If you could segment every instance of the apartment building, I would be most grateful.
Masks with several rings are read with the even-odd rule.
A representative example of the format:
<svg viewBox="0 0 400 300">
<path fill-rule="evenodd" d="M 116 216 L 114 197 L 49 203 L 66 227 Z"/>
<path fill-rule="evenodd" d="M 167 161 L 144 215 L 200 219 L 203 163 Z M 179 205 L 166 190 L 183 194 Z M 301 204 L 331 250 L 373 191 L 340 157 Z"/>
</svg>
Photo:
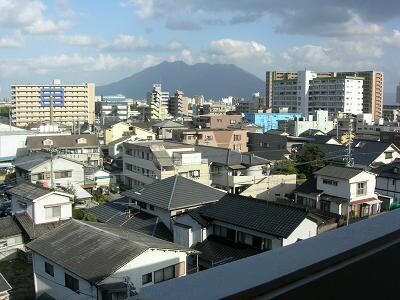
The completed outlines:
<svg viewBox="0 0 400 300">
<path fill-rule="evenodd" d="M 169 102 L 169 113 L 173 116 L 178 117 L 186 116 L 189 114 L 188 109 L 188 97 L 185 97 L 183 92 L 178 90 L 177 89 L 174 96 L 170 97 Z"/>
<path fill-rule="evenodd" d="M 127 187 L 132 188 L 138 186 L 143 186 L 175 175 L 179 175 L 209 186 L 209 171 L 208 160 L 203 158 L 202 152 L 195 150 L 195 146 L 163 141 L 147 141 L 145 142 L 140 142 L 124 143 L 123 166 L 123 171 L 124 183 Z"/>
<path fill-rule="evenodd" d="M 375 119 L 382 117 L 383 111 L 383 103 L 384 101 L 383 96 L 384 80 L 384 76 L 383 72 L 371 71 L 354 71 L 349 72 L 338 72 L 336 76 L 342 76 L 363 77 L 363 113 L 371 113 Z"/>
<path fill-rule="evenodd" d="M 167 117 L 168 113 L 169 99 L 169 92 L 164 92 L 163 93 L 161 84 L 154 84 L 153 86 L 153 90 L 147 94 L 147 102 L 150 107 L 150 119 L 163 120 Z"/>
<path fill-rule="evenodd" d="M 272 108 L 273 94 L 273 85 L 274 81 L 289 80 L 296 80 L 297 78 L 297 72 L 289 72 L 271 71 L 267 71 L 266 74 L 266 104 L 267 108 Z"/>
<path fill-rule="evenodd" d="M 211 115 L 203 115 L 195 117 L 193 117 L 193 123 L 195 127 L 201 128 L 222 129 L 228 128 L 228 126 L 238 124 L 242 122 L 242 118 L 241 115 L 213 115 L 209 114 Z"/>
<path fill-rule="evenodd" d="M 239 129 L 188 129 L 175 132 L 175 140 L 181 142 L 185 144 L 196 145 L 203 145 L 222 148 L 231 149 L 241 152 L 248 152 L 247 142 L 248 144 L 247 130 Z"/>
<path fill-rule="evenodd" d="M 95 87 L 94 83 L 86 83 L 79 85 L 67 84 L 63 84 L 58 80 L 54 80 L 52 84 L 46 85 L 11 85 L 11 97 L 13 106 L 12 111 L 12 123 L 19 127 L 25 127 L 31 124 L 46 122 L 52 122 L 70 127 L 76 122 L 93 124 L 95 115 Z M 51 111 L 53 112 L 51 119 Z"/>
<path fill-rule="evenodd" d="M 97 115 L 101 118 L 115 117 L 119 118 L 121 120 L 126 120 L 128 119 L 129 111 L 129 103 L 126 101 L 106 101 L 102 100 L 104 101 L 99 101 L 95 103 L 95 107 L 96 115 Z"/>
</svg>

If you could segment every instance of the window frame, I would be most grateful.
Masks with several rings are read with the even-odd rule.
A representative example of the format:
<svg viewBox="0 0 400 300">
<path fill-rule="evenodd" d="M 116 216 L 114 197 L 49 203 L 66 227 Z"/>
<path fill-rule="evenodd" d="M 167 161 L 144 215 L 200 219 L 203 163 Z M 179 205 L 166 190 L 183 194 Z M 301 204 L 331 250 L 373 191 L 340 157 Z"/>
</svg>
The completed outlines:
<svg viewBox="0 0 400 300">
<path fill-rule="evenodd" d="M 77 293 L 79 292 L 79 279 L 78 279 L 67 273 L 63 273 L 66 275 L 64 276 L 65 282 L 65 287 L 66 287 Z"/>
<path fill-rule="evenodd" d="M 142 275 L 142 285 L 148 284 L 153 282 L 153 273 L 151 272 L 147 273 Z"/>
<path fill-rule="evenodd" d="M 363 182 L 357 182 L 356 185 L 356 196 L 363 196 L 367 194 L 367 182 L 365 181 Z M 362 187 L 358 186 L 360 185 L 364 185 Z M 360 192 L 361 191 L 363 192 Z"/>
<path fill-rule="evenodd" d="M 45 268 L 45 273 L 46 273 L 51 276 L 54 277 L 54 265 L 50 264 L 50 263 L 46 261 L 44 262 Z"/>
</svg>

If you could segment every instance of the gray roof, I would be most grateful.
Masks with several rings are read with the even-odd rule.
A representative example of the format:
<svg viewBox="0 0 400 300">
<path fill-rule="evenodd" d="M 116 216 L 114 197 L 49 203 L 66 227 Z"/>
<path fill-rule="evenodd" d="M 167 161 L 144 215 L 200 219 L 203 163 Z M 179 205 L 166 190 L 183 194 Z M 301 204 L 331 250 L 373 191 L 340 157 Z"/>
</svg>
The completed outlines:
<svg viewBox="0 0 400 300">
<path fill-rule="evenodd" d="M 209 186 L 204 185 L 178 175 L 155 182 L 140 189 L 135 189 L 124 192 L 124 195 L 130 198 L 147 203 L 166 210 L 173 210 L 183 208 L 188 208 L 217 201 L 223 197 L 226 193 Z"/>
<path fill-rule="evenodd" d="M 8 216 L 0 218 L 0 238 L 2 238 L 17 235 L 22 233 L 21 229 L 19 228 L 17 223 L 15 222 L 14 218 L 10 216 Z"/>
<path fill-rule="evenodd" d="M 14 195 L 16 195 L 24 198 L 25 199 L 32 201 L 43 196 L 53 192 L 52 190 L 41 186 L 29 183 L 22 183 L 8 190 L 7 193 Z"/>
<path fill-rule="evenodd" d="M 201 209 L 200 214 L 205 217 L 213 220 L 217 220 L 241 227 L 257 231 L 279 237 L 287 238 L 300 224 L 308 215 L 308 211 L 305 209 L 278 203 L 232 194 L 228 194 L 215 204 Z"/>
<path fill-rule="evenodd" d="M 37 166 L 49 160 L 50 159 L 50 155 L 49 153 L 38 151 L 40 152 L 35 152 L 31 153 L 28 155 L 17 158 L 13 163 L 15 167 L 28 171 Z"/>
<path fill-rule="evenodd" d="M 396 179 L 400 178 L 400 160 L 398 159 L 389 164 L 385 165 L 384 165 L 374 169 L 373 172 L 377 174 L 379 177 L 383 177 Z"/>
<path fill-rule="evenodd" d="M 268 163 L 268 160 L 257 156 L 251 153 L 242 153 L 229 149 L 209 146 L 197 145 L 195 147 L 196 151 L 202 152 L 202 158 L 207 158 L 209 162 L 218 163 L 224 165 L 237 165 L 242 164 L 247 166 L 264 165 Z"/>
<path fill-rule="evenodd" d="M 362 169 L 353 168 L 337 166 L 329 165 L 313 173 L 316 175 L 331 177 L 348 180 L 365 171 Z"/>
<path fill-rule="evenodd" d="M 317 178 L 314 176 L 313 176 L 307 180 L 300 185 L 295 189 L 295 192 L 309 194 L 320 194 L 324 192 L 322 191 L 317 190 Z"/>
<path fill-rule="evenodd" d="M 194 249 L 200 252 L 199 258 L 211 264 L 217 265 L 233 261 L 254 255 L 261 253 L 261 251 L 246 245 L 236 243 L 211 235 L 205 240 L 194 247 Z"/>
<path fill-rule="evenodd" d="M 65 220 L 62 220 L 54 222 L 38 224 L 34 225 L 33 221 L 30 216 L 26 213 L 20 213 L 15 215 L 17 221 L 20 225 L 28 237 L 32 240 L 51 231 L 52 230 L 64 224 L 69 221 L 69 219 Z"/>
<path fill-rule="evenodd" d="M 252 153 L 258 156 L 259 157 L 266 159 L 269 161 L 278 161 L 288 159 L 284 156 L 287 155 L 291 154 L 290 153 L 287 149 L 265 149 L 263 150 L 252 151 L 249 153 Z"/>
<path fill-rule="evenodd" d="M 185 128 L 186 126 L 182 124 L 169 120 L 165 120 L 165 121 L 160 122 L 152 125 L 152 127 L 169 128 Z"/>
<path fill-rule="evenodd" d="M 26 145 L 28 149 L 32 150 L 39 149 L 47 149 L 51 147 L 56 148 L 72 148 L 99 147 L 100 145 L 97 135 L 93 134 L 82 134 L 78 135 L 63 135 L 41 136 L 35 136 L 27 137 L 26 141 Z M 43 141 L 49 139 L 50 139 L 54 142 L 52 146 L 47 145 L 43 145 Z M 87 143 L 78 144 L 77 141 L 81 138 L 86 138 Z"/>
<path fill-rule="evenodd" d="M 2 293 L 10 290 L 13 288 L 10 285 L 1 273 L 0 274 L 0 293 Z"/>
<path fill-rule="evenodd" d="M 114 201 L 87 209 L 86 212 L 96 216 L 98 222 L 120 225 L 129 229 L 135 230 L 166 240 L 172 241 L 172 235 L 170 231 L 158 217 L 138 210 L 131 207 L 129 199 L 127 197 L 123 197 Z M 129 208 L 131 212 L 127 212 Z"/>
<path fill-rule="evenodd" d="M 28 244 L 27 247 L 80 277 L 94 284 L 98 283 L 111 275 L 119 269 L 149 249 L 154 249 L 180 251 L 190 252 L 190 250 L 179 245 L 159 239 L 131 230 L 116 225 L 110 224 L 87 222 L 75 220 L 70 220 L 69 222 L 36 239 Z"/>
</svg>

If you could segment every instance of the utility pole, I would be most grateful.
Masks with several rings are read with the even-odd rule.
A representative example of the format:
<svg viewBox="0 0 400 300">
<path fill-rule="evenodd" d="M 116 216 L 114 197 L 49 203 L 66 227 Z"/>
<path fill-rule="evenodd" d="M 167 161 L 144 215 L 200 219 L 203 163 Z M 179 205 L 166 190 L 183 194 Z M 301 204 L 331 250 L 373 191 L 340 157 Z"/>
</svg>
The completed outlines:
<svg viewBox="0 0 400 300">
<path fill-rule="evenodd" d="M 352 124 L 353 120 L 351 117 L 349 120 L 349 136 L 347 153 L 347 157 L 346 166 L 348 167 L 352 167 L 354 164 L 354 160 L 351 156 L 351 152 L 352 136 Z M 351 205 L 350 203 L 351 199 L 349 199 L 347 210 L 347 214 L 346 225 L 347 227 L 349 225 L 349 221 L 350 215 Z"/>
<path fill-rule="evenodd" d="M 54 187 L 54 179 L 53 162 L 53 149 L 54 148 L 50 147 L 50 188 L 53 189 Z"/>
<path fill-rule="evenodd" d="M 54 96 L 50 96 L 50 125 L 53 125 L 53 112 L 54 114 L 53 109 L 53 104 Z"/>
</svg>

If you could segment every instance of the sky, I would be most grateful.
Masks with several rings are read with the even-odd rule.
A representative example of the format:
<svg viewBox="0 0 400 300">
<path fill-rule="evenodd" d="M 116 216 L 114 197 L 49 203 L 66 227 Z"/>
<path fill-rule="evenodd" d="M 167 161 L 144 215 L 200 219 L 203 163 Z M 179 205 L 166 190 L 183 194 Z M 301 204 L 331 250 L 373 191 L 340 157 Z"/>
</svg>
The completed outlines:
<svg viewBox="0 0 400 300">
<path fill-rule="evenodd" d="M 164 61 L 182 60 L 189 64 L 202 63 L 233 63 L 263 79 L 267 70 L 299 70 L 310 69 L 316 71 L 376 70 L 385 72 L 385 103 L 393 103 L 396 86 L 400 81 L 400 3 L 396 0 L 327 0 L 156 0 L 0 0 L 0 98 L 9 96 L 11 84 L 26 83 L 45 83 L 57 78 L 69 83 L 94 82 L 99 85 L 116 81 Z"/>
</svg>

